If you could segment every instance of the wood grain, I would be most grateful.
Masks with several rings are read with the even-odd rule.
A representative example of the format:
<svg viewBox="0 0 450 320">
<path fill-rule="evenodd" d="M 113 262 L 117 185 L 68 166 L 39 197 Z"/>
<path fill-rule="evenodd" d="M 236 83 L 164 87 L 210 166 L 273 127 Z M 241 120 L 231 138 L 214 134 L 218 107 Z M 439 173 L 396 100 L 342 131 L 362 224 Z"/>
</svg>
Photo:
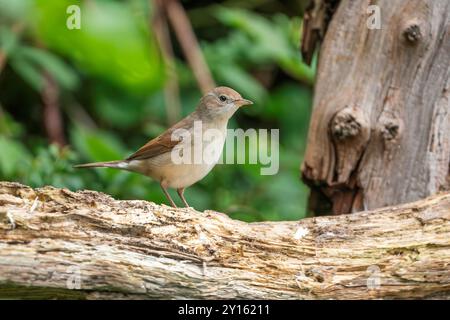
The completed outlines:
<svg viewBox="0 0 450 320">
<path fill-rule="evenodd" d="M 441 194 L 411 204 L 349 215 L 310 218 L 299 221 L 247 223 L 230 219 L 224 214 L 212 211 L 199 212 L 189 208 L 177 209 L 144 201 L 119 201 L 101 193 L 90 191 L 75 192 L 49 187 L 34 189 L 16 183 L 2 182 L 0 186 L 0 298 L 74 298 L 81 299 L 114 298 L 146 299 L 150 298 L 237 299 L 330 299 L 450 298 L 450 194 Z"/>
<path fill-rule="evenodd" d="M 443 190 L 449 190 L 450 162 L 450 0 L 402 0 L 358 1 L 342 0 L 329 26 L 321 49 L 314 103 L 302 173 L 305 181 L 314 188 L 311 209 L 317 213 L 326 198 L 330 203 L 330 208 L 322 210 L 337 213 L 345 213 L 414 201 Z M 372 3 L 380 7 L 381 29 L 369 29 L 367 9 Z"/>
</svg>

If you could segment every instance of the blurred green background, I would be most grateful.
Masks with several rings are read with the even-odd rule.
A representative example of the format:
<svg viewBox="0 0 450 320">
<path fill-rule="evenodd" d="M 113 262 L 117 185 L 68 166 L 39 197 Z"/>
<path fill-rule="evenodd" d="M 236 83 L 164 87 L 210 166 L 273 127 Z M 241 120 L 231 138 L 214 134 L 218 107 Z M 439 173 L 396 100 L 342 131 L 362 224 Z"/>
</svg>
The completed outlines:
<svg viewBox="0 0 450 320">
<path fill-rule="evenodd" d="M 146 0 L 114 1 L 87 0 L 83 1 L 67 0 L 0 0 L 0 180 L 16 181 L 35 187 L 50 185 L 76 190 L 87 189 L 102 191 L 120 199 L 147 199 L 158 203 L 167 202 L 157 183 L 137 174 L 110 169 L 74 170 L 72 164 L 125 158 L 151 138 L 158 135 L 174 121 L 174 113 L 178 119 L 192 112 L 202 95 L 175 34 L 169 23 L 170 37 L 175 57 L 176 79 L 171 77 L 170 64 L 161 51 L 152 22 L 156 3 Z M 181 1 L 190 21 L 215 82 L 235 89 L 256 104 L 238 112 L 230 123 L 230 128 L 280 128 L 280 170 L 276 176 L 260 176 L 260 165 L 219 165 L 204 179 L 186 191 L 187 200 L 198 210 L 213 209 L 246 221 L 275 220 L 296 220 L 305 216 L 308 188 L 300 181 L 299 168 L 304 150 L 310 114 L 315 68 L 302 64 L 299 50 L 301 17 L 306 4 L 304 0 L 292 1 L 252 0 L 244 1 Z M 67 7 L 73 3 L 81 7 L 81 29 L 70 30 L 66 27 Z M 178 82 L 180 110 L 173 110 L 164 93 L 169 81 Z M 63 133 L 56 137 L 51 132 L 59 116 Z"/>
</svg>

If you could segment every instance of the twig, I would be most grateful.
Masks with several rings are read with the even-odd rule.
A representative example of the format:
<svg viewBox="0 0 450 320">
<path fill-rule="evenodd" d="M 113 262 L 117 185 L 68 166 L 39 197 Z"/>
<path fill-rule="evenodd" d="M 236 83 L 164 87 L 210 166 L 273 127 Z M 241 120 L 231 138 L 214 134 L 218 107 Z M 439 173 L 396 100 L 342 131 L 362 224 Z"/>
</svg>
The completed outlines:
<svg viewBox="0 0 450 320">
<path fill-rule="evenodd" d="M 192 27 L 184 9 L 178 0 L 166 0 L 162 2 L 165 6 L 166 11 L 171 24 L 173 27 L 178 40 L 197 81 L 202 92 L 205 93 L 215 86 L 215 84 L 209 69 L 205 61 Z"/>
<path fill-rule="evenodd" d="M 3 68 L 6 63 L 6 55 L 4 51 L 0 49 L 0 74 L 3 69 Z"/>
<path fill-rule="evenodd" d="M 88 129 L 94 130 L 98 129 L 98 127 L 94 120 L 92 118 L 82 105 L 76 101 L 74 101 L 67 105 L 63 105 L 64 111 L 65 113 L 72 122 L 79 124 Z"/>
<path fill-rule="evenodd" d="M 48 72 L 44 72 L 43 76 L 44 82 L 44 87 L 42 93 L 41 92 L 43 103 L 43 115 L 44 125 L 49 139 L 51 143 L 55 143 L 62 147 L 67 144 L 66 143 L 63 127 L 63 122 L 58 99 L 59 97 L 59 89 L 56 82 L 53 78 Z"/>
<path fill-rule="evenodd" d="M 167 23 L 167 20 L 164 14 L 164 7 L 163 0 L 154 0 L 155 12 L 152 21 L 152 25 L 162 54 L 166 65 L 166 69 L 168 76 L 168 78 L 165 85 L 164 92 L 167 114 L 167 119 L 170 125 L 179 120 L 181 115 L 181 111 L 178 80 L 174 58 L 174 55 Z"/>
</svg>

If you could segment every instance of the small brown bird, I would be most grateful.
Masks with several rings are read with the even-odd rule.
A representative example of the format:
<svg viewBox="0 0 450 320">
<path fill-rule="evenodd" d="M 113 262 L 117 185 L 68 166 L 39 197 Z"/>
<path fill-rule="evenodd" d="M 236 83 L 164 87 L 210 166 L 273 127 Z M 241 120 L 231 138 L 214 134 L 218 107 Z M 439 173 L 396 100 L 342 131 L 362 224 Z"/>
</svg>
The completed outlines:
<svg viewBox="0 0 450 320">
<path fill-rule="evenodd" d="M 239 93 L 229 87 L 217 87 L 202 97 L 198 106 L 195 111 L 146 144 L 128 158 L 124 160 L 83 164 L 74 166 L 78 168 L 107 167 L 137 172 L 150 177 L 159 182 L 162 189 L 172 206 L 176 206 L 166 188 L 175 188 L 178 194 L 185 205 L 189 206 L 184 196 L 184 190 L 206 176 L 220 159 L 226 136 L 228 121 L 240 106 L 254 104 L 249 100 L 243 99 Z"/>
</svg>

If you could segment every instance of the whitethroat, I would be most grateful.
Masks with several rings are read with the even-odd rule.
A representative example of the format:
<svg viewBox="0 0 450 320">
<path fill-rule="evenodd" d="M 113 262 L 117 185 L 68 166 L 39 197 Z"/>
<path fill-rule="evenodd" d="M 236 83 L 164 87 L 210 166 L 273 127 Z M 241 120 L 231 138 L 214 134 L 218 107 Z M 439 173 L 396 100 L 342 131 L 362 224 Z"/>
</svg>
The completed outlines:
<svg viewBox="0 0 450 320">
<path fill-rule="evenodd" d="M 122 160 L 83 164 L 74 166 L 78 168 L 109 167 L 136 172 L 150 177 L 159 182 L 162 189 L 172 206 L 177 207 L 167 190 L 169 188 L 175 188 L 183 203 L 189 207 L 184 195 L 184 190 L 206 176 L 219 161 L 225 141 L 228 121 L 241 106 L 253 104 L 251 100 L 243 99 L 239 93 L 229 87 L 217 87 L 203 96 L 195 111 L 168 129 L 162 134 L 148 142 L 137 151 L 126 159 Z"/>
</svg>

